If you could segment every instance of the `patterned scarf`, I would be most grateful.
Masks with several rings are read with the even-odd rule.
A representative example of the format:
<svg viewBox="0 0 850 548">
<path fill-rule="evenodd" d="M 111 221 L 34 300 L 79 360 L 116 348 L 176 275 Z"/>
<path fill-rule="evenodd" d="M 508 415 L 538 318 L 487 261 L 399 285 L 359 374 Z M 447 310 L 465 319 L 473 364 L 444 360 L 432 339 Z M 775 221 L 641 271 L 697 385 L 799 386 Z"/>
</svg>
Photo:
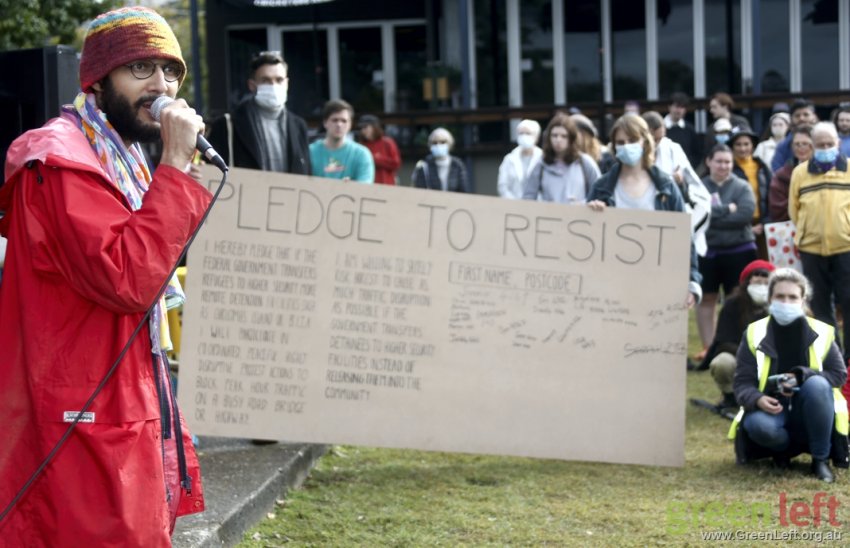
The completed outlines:
<svg viewBox="0 0 850 548">
<path fill-rule="evenodd" d="M 137 142 L 127 148 L 102 111 L 96 106 L 95 95 L 80 92 L 71 105 L 64 105 L 61 116 L 72 121 L 80 127 L 108 175 L 111 182 L 127 200 L 132 211 L 138 210 L 142 205 L 144 195 L 147 191 L 152 179 L 140 146 Z M 159 355 L 163 350 L 170 350 L 172 346 L 166 316 L 166 310 L 182 305 L 186 298 L 175 274 L 169 282 L 164 295 L 156 305 L 150 319 L 150 329 L 153 354 Z"/>
</svg>

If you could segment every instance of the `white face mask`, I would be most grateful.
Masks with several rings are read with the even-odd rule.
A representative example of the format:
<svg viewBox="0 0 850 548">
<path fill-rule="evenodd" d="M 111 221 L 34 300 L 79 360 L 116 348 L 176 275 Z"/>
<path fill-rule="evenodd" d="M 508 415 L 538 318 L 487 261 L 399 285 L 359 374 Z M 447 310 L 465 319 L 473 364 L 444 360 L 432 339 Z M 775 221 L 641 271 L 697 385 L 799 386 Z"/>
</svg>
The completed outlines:
<svg viewBox="0 0 850 548">
<path fill-rule="evenodd" d="M 786 136 L 788 129 L 787 125 L 780 121 L 771 123 L 771 129 L 772 137 L 776 140 L 781 140 Z"/>
<path fill-rule="evenodd" d="M 535 140 L 534 136 L 527 134 L 519 134 L 517 137 L 517 143 L 521 148 L 525 149 L 529 149 L 535 146 Z"/>
<path fill-rule="evenodd" d="M 768 299 L 768 286 L 765 284 L 751 284 L 747 286 L 747 291 L 750 297 L 755 304 L 762 306 L 766 304 Z"/>
<path fill-rule="evenodd" d="M 287 100 L 287 88 L 282 84 L 258 84 L 255 98 L 255 102 L 261 107 L 268 110 L 275 111 L 280 110 L 285 104 Z"/>
</svg>

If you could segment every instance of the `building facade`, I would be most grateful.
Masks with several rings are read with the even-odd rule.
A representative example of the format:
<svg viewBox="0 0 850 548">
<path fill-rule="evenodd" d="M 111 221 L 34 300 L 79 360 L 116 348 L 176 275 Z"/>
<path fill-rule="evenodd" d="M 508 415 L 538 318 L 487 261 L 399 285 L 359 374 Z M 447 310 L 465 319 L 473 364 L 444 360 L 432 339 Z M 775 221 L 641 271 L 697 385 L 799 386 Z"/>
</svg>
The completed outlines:
<svg viewBox="0 0 850 548">
<path fill-rule="evenodd" d="M 244 93 L 249 56 L 261 50 L 280 50 L 289 64 L 290 86 L 289 107 L 308 117 L 317 115 L 324 100 L 340 97 L 352 103 L 357 111 L 388 115 L 414 112 L 401 136 L 403 146 L 421 144 L 424 132 L 415 128 L 439 123 L 439 112 L 523 109 L 534 107 L 547 114 L 559 107 L 612 108 L 630 99 L 644 102 L 661 101 L 677 90 L 701 99 L 721 90 L 734 95 L 841 93 L 850 88 L 850 0 L 416 0 L 378 3 L 359 0 L 332 0 L 306 6 L 307 0 L 207 0 L 206 11 L 210 114 L 233 107 Z M 508 144 L 510 125 L 505 119 L 489 122 L 483 116 L 463 142 Z M 695 121 L 699 130 L 705 127 L 705 112 L 698 110 Z"/>
</svg>

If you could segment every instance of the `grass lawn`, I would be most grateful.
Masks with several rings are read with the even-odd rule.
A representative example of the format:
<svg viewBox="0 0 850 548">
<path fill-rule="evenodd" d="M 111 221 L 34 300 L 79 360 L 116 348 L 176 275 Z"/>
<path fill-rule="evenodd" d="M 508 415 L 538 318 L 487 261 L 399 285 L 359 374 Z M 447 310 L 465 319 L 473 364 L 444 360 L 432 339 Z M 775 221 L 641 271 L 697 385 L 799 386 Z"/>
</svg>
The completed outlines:
<svg viewBox="0 0 850 548">
<path fill-rule="evenodd" d="M 699 545 L 707 542 L 703 535 L 710 532 L 786 534 L 793 545 L 850 545 L 850 474 L 840 469 L 835 484 L 827 485 L 808 475 L 808 455 L 796 458 L 789 472 L 775 471 L 768 462 L 745 467 L 735 466 L 732 445 L 725 438 L 730 422 L 689 404 L 686 421 L 686 465 L 682 468 L 649 467 L 353 447 L 335 447 L 316 467 L 302 489 L 289 493 L 271 516 L 245 535 L 241 547 L 297 546 L 480 546 L 484 545 L 549 546 L 598 546 Z M 715 401 L 720 397 L 709 373 L 688 373 L 687 396 Z M 774 536 L 774 540 L 715 540 L 711 545 L 749 545 L 772 546 L 785 543 Z M 821 491 L 820 526 L 813 525 L 813 498 Z M 796 523 L 780 524 L 781 500 L 785 500 L 785 521 L 789 521 L 794 503 Z M 830 525 L 828 503 L 832 495 L 832 518 L 839 526 Z M 843 533 L 841 540 L 825 540 L 837 531 Z M 698 346 L 693 336 L 690 342 L 692 353 Z"/>
</svg>

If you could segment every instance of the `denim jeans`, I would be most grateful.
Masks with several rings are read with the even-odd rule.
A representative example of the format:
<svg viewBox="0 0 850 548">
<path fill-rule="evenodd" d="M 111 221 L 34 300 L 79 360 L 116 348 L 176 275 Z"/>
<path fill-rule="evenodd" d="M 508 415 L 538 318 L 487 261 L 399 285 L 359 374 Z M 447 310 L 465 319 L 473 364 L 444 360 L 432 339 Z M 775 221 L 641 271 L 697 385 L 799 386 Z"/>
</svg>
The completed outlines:
<svg viewBox="0 0 850 548">
<path fill-rule="evenodd" d="M 781 396 L 777 398 L 783 404 L 783 411 L 775 415 L 759 410 L 746 413 L 741 424 L 753 442 L 778 452 L 786 450 L 792 440 L 807 444 L 813 459 L 825 460 L 829 457 L 834 416 L 834 408 L 832 388 L 824 377 L 815 375 L 809 378 L 795 395 L 789 398 Z"/>
</svg>

